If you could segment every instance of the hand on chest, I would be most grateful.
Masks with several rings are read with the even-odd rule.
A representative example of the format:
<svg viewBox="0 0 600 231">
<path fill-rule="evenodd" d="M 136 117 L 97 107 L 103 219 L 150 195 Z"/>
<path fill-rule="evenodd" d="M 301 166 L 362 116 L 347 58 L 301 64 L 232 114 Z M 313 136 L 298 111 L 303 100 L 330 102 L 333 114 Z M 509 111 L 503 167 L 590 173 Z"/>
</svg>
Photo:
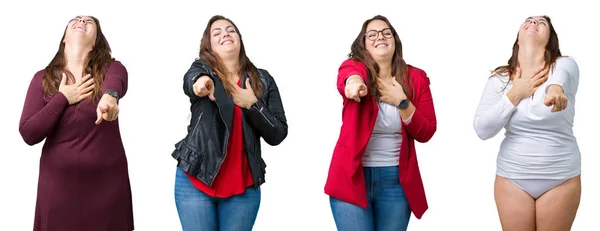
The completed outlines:
<svg viewBox="0 0 600 231">
<path fill-rule="evenodd" d="M 513 119 L 528 121 L 552 121 L 562 117 L 562 112 L 552 112 L 552 107 L 547 106 L 543 103 L 546 96 L 546 89 L 548 86 L 547 82 L 537 88 L 532 96 L 522 99 L 517 106 L 517 109 L 513 115 Z M 512 83 L 511 82 L 503 93 L 505 96 L 512 87 Z"/>
</svg>

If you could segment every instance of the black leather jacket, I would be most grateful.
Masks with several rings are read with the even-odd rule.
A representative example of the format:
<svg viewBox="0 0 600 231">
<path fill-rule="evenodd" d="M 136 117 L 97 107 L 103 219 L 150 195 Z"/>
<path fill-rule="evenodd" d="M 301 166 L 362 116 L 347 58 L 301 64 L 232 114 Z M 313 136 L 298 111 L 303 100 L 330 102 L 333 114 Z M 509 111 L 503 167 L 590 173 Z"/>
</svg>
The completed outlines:
<svg viewBox="0 0 600 231">
<path fill-rule="evenodd" d="M 196 177 L 207 185 L 212 185 L 214 179 L 217 174 L 226 155 L 228 140 L 232 125 L 234 105 L 231 96 L 227 95 L 220 80 L 214 71 L 203 60 L 195 60 L 184 77 L 183 90 L 190 99 L 192 116 L 186 137 L 175 145 L 172 155 L 178 162 L 178 167 Z M 263 94 L 249 110 L 242 108 L 243 140 L 254 182 L 254 187 L 258 187 L 265 182 L 265 171 L 266 165 L 261 156 L 261 147 L 260 136 L 268 144 L 274 146 L 279 144 L 287 137 L 288 127 L 278 88 L 273 78 L 266 70 L 258 69 L 260 77 L 264 87 Z M 204 75 L 210 76 L 214 83 L 214 95 L 216 99 L 213 103 L 208 97 L 199 97 L 194 94 L 193 85 L 198 78 Z M 245 88 L 246 74 L 241 79 L 242 88 Z"/>
</svg>

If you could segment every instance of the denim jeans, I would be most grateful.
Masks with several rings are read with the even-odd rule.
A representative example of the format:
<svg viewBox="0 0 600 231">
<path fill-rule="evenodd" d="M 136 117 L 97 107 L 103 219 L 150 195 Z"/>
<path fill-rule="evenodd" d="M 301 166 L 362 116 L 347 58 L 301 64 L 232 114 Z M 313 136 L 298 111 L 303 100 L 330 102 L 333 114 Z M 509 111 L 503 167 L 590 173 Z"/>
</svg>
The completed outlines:
<svg viewBox="0 0 600 231">
<path fill-rule="evenodd" d="M 191 182 L 183 170 L 177 168 L 175 188 L 175 200 L 181 224 L 184 231 L 251 231 L 256 219 L 258 213 L 261 197 L 260 188 L 256 189 L 252 187 L 247 188 L 244 193 L 227 198 L 219 198 L 210 196 L 197 189 Z"/>
<path fill-rule="evenodd" d="M 336 226 L 339 231 L 406 231 L 411 214 L 411 211 L 404 193 L 399 181 L 398 165 L 392 167 L 364 167 L 364 174 L 367 190 L 368 205 L 367 209 L 330 197 L 330 203 Z"/>
</svg>

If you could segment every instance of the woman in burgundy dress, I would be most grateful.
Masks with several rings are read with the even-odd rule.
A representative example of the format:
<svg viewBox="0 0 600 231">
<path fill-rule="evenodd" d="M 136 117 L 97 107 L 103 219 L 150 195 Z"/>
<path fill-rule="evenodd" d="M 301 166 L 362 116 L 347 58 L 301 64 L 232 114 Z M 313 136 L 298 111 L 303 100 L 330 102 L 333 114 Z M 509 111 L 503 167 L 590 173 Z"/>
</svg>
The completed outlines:
<svg viewBox="0 0 600 231">
<path fill-rule="evenodd" d="M 123 97 L 127 90 L 128 75 L 125 67 L 111 56 L 111 50 L 96 18 L 88 16 L 77 16 L 68 23 L 57 53 L 48 66 L 34 75 L 28 90 L 20 122 L 19 130 L 25 142 L 31 146 L 45 140 L 40 160 L 39 176 L 34 231 L 133 231 L 133 218 L 131 194 L 127 162 L 120 134 L 117 117 L 119 112 L 118 99 Z"/>
</svg>

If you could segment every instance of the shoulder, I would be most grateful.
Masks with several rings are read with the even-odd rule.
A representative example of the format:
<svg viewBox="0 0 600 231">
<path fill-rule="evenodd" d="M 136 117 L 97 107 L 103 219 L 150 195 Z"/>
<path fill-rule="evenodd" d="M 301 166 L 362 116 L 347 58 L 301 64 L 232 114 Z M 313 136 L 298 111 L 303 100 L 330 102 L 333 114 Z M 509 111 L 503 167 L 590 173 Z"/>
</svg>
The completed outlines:
<svg viewBox="0 0 600 231">
<path fill-rule="evenodd" d="M 411 65 L 407 65 L 408 74 L 409 76 L 415 84 L 416 85 L 420 83 L 425 83 L 423 84 L 429 85 L 430 84 L 430 80 L 425 71 L 417 67 Z"/>
<path fill-rule="evenodd" d="M 275 82 L 275 80 L 271 74 L 265 69 L 259 68 L 257 68 L 257 73 L 258 71 L 259 77 L 258 75 L 259 78 L 263 84 L 264 85 L 266 85 L 266 87 L 270 86 L 271 84 Z"/>
<path fill-rule="evenodd" d="M 365 69 L 366 71 L 366 67 L 365 65 L 362 61 L 351 59 L 346 59 L 345 62 L 344 60 L 340 66 L 340 69 L 346 67 L 351 67 L 359 69 Z"/>
<path fill-rule="evenodd" d="M 47 70 L 43 69 L 38 71 L 34 74 L 33 78 L 34 82 L 36 80 L 42 80 L 46 73 L 46 71 Z"/>
<path fill-rule="evenodd" d="M 577 63 L 574 58 L 566 56 L 564 56 L 558 58 L 555 63 L 555 68 L 558 69 L 564 69 L 568 71 L 578 71 L 579 68 Z"/>
<path fill-rule="evenodd" d="M 108 64 L 107 68 L 107 72 L 118 72 L 127 74 L 127 70 L 126 68 L 121 61 L 115 60 L 114 60 Z"/>
<path fill-rule="evenodd" d="M 209 69 L 210 67 L 206 61 L 202 59 L 198 58 L 197 58 L 193 61 L 192 66 L 193 67 L 201 68 L 205 69 Z"/>
</svg>

